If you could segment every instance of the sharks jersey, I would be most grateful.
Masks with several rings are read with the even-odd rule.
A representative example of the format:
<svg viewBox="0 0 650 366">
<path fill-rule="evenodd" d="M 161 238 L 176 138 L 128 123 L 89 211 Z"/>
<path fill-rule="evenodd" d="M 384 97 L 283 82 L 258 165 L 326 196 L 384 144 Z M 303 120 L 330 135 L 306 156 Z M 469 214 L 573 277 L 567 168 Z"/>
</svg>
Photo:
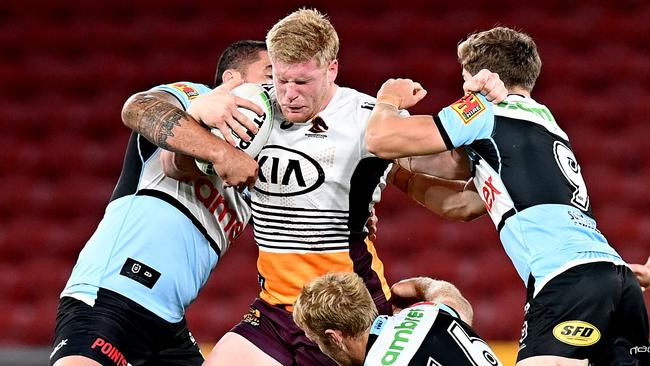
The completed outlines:
<svg viewBox="0 0 650 366">
<path fill-rule="evenodd" d="M 195 298 L 220 258 L 243 229 L 250 217 L 251 211 L 243 196 L 233 188 L 225 188 L 222 180 L 217 176 L 203 176 L 191 182 L 182 182 L 164 176 L 159 156 L 161 149 L 134 132 L 129 141 L 121 175 L 99 226 L 82 251 L 62 295 L 74 297 L 92 305 L 99 288 L 105 288 L 125 296 L 170 322 L 177 322 L 182 319 L 185 309 Z M 202 85 L 190 83 L 178 83 L 156 87 L 152 90 L 171 92 L 186 109 L 192 98 L 211 89 Z"/>
<path fill-rule="evenodd" d="M 404 309 L 394 316 L 379 316 L 372 325 L 368 341 L 367 353 L 364 365 L 423 366 L 478 366 L 497 366 L 502 364 L 484 340 L 473 331 L 471 327 L 462 321 L 454 310 L 443 304 L 429 303 L 425 302 L 416 304 L 408 308 Z"/>
<path fill-rule="evenodd" d="M 276 102 L 275 120 L 268 142 L 258 156 L 259 176 L 251 195 L 254 235 L 259 248 L 258 267 L 262 299 L 273 305 L 283 305 L 288 311 L 305 283 L 327 272 L 357 272 L 364 280 L 381 312 L 389 311 L 389 289 L 383 274 L 383 265 L 377 256 L 372 242 L 366 240 L 365 224 L 372 206 L 379 200 L 391 162 L 379 158 L 368 152 L 364 139 L 368 119 L 374 106 L 374 98 L 349 88 L 337 87 L 335 94 L 325 109 L 308 123 L 292 123 L 284 120 Z M 275 100 L 273 88 L 269 87 L 271 98 Z"/>
<path fill-rule="evenodd" d="M 538 291 L 553 276 L 574 265 L 595 261 L 610 261 L 621 264 L 622 260 L 596 227 L 586 186 L 581 174 L 581 169 L 574 155 L 567 135 L 558 125 L 548 109 L 532 99 L 517 95 L 509 95 L 507 99 L 497 106 L 487 102 L 483 96 L 471 94 L 442 110 L 434 119 L 448 149 L 465 146 L 473 166 L 473 180 L 488 212 L 500 235 L 501 242 L 524 283 L 531 274 L 539 285 L 535 286 Z"/>
</svg>

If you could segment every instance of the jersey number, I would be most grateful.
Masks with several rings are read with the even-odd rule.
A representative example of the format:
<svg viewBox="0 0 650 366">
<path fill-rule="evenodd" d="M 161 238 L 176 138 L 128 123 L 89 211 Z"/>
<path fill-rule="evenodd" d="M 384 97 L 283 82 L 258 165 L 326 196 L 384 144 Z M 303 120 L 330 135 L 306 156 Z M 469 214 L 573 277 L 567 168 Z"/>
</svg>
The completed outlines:
<svg viewBox="0 0 650 366">
<path fill-rule="evenodd" d="M 477 337 L 470 337 L 465 330 L 454 320 L 449 327 L 448 332 L 464 352 L 473 365 L 480 366 L 502 366 L 502 365 L 485 341 Z"/>
<path fill-rule="evenodd" d="M 581 173 L 581 169 L 572 151 L 565 145 L 559 141 L 555 141 L 553 147 L 555 159 L 563 174 L 574 189 L 571 201 L 572 204 L 583 211 L 588 211 L 589 207 L 589 197 L 587 193 L 587 188 Z"/>
</svg>

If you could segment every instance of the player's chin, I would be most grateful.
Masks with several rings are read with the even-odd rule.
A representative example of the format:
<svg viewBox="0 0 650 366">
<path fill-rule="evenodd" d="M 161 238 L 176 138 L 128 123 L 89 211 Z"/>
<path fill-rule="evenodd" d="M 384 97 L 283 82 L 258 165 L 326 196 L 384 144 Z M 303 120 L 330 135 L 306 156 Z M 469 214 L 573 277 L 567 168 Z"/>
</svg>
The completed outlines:
<svg viewBox="0 0 650 366">
<path fill-rule="evenodd" d="M 305 109 L 306 108 L 294 109 L 290 109 L 286 108 L 288 109 L 283 109 L 283 114 L 286 120 L 293 123 L 303 123 L 307 122 L 310 116 Z"/>
</svg>

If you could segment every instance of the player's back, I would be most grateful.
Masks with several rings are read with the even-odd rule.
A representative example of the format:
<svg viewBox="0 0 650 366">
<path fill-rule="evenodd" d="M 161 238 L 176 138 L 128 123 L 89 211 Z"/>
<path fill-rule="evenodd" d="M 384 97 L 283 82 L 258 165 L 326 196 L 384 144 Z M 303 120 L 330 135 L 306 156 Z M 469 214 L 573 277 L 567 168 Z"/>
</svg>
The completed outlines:
<svg viewBox="0 0 650 366">
<path fill-rule="evenodd" d="M 446 306 L 432 303 L 421 303 L 405 309 L 393 317 L 381 316 L 376 319 L 370 331 L 368 352 L 364 365 L 391 365 L 395 366 L 426 365 L 452 366 L 502 365 L 488 345 L 471 327 L 457 317 L 457 313 L 452 309 Z"/>
<path fill-rule="evenodd" d="M 621 261 L 619 256 L 596 227 L 586 186 L 567 135 L 558 125 L 548 109 L 531 98 L 518 95 L 509 95 L 505 102 L 493 107 L 481 96 L 466 97 L 441 112 L 438 116 L 450 145 L 454 147 L 465 145 L 473 165 L 475 185 L 498 231 L 505 249 L 523 281 L 527 281 L 530 274 L 540 280 L 568 266 L 598 260 Z"/>
<path fill-rule="evenodd" d="M 190 182 L 182 182 L 165 176 L 160 159 L 161 149 L 137 133 L 132 133 L 126 153 L 121 175 L 99 226 L 82 251 L 62 295 L 74 297 L 88 303 L 93 303 L 99 288 L 105 288 L 125 296 L 170 322 L 180 322 L 186 308 L 196 297 L 220 258 L 243 229 L 250 216 L 250 208 L 242 195 L 233 188 L 225 188 L 222 180 L 217 176 L 202 176 Z M 191 83 L 176 83 L 155 88 L 173 94 L 186 108 L 194 96 L 209 91 L 207 87 Z"/>
<path fill-rule="evenodd" d="M 268 302 L 290 307 L 304 284 L 315 277 L 331 271 L 356 271 L 363 278 L 374 297 L 380 298 L 378 305 L 387 311 L 386 299 L 389 295 L 381 264 L 370 241 L 363 241 L 366 236 L 364 228 L 371 206 L 379 200 L 391 162 L 375 157 L 366 150 L 364 136 L 368 118 L 374 106 L 374 99 L 352 89 L 339 87 L 327 107 L 311 121 L 301 124 L 285 121 L 277 107 L 274 128 L 267 143 L 258 156 L 260 171 L 252 197 L 254 231 L 259 250 L 258 267 L 262 289 L 261 298 Z"/>
</svg>

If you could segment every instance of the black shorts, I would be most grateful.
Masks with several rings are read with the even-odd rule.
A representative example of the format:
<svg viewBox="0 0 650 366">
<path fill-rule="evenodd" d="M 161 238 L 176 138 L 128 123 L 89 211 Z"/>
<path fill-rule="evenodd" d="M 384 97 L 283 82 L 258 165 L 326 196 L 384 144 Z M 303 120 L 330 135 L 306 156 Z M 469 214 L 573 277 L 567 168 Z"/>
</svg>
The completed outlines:
<svg viewBox="0 0 650 366">
<path fill-rule="evenodd" d="M 650 365 L 650 345 L 648 339 L 649 332 L 647 312 L 639 283 L 628 267 L 607 262 L 596 262 L 579 265 L 571 268 L 550 280 L 534 298 L 534 279 L 529 279 L 527 301 L 517 362 L 531 356 L 551 355 L 577 359 L 589 359 L 592 365 Z"/>
<path fill-rule="evenodd" d="M 204 360 L 199 348 L 187 327 L 185 319 L 178 323 L 169 323 L 128 298 L 108 290 L 100 289 L 93 307 L 73 298 L 63 297 L 60 301 L 57 314 L 53 351 L 50 357 L 49 365 L 62 357 L 76 355 L 84 356 L 94 360 L 105 366 L 174 365 L 201 365 Z"/>
</svg>

